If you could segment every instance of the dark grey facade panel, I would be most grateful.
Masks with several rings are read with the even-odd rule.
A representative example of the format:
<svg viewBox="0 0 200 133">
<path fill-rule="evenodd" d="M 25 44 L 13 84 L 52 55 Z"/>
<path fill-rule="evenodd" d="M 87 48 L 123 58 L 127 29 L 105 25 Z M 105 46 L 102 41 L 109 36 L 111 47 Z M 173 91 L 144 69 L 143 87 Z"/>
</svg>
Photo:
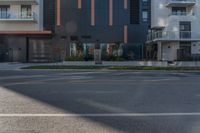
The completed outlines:
<svg viewBox="0 0 200 133">
<path fill-rule="evenodd" d="M 127 10 L 124 9 L 124 0 L 113 0 L 113 26 L 109 26 L 109 0 L 95 0 L 95 26 L 91 26 L 91 0 L 82 0 L 82 9 L 77 9 L 77 0 L 61 0 L 61 26 L 56 27 L 56 33 L 59 37 L 64 35 L 69 37 L 72 36 L 78 36 L 79 39 L 81 39 L 81 36 L 89 36 L 92 38 L 86 39 L 81 40 L 93 43 L 96 39 L 102 42 L 123 42 L 123 37 L 124 25 L 128 25 L 128 43 L 144 43 L 146 40 L 147 31 L 150 24 L 150 19 L 146 22 L 142 22 L 142 10 L 146 10 L 150 12 L 150 1 L 144 3 L 140 0 L 133 0 L 133 3 L 138 4 L 133 7 L 137 9 L 132 10 L 130 5 L 132 0 L 127 1 L 129 5 Z M 132 18 L 135 23 L 131 23 L 131 12 L 137 15 Z M 150 18 L 150 14 L 149 17 Z"/>
<path fill-rule="evenodd" d="M 140 22 L 140 0 L 130 0 L 130 5 L 129 3 L 130 9 L 130 24 L 139 24 Z"/>
<path fill-rule="evenodd" d="M 6 45 L 5 41 L 6 41 L 4 37 L 0 37 L 0 62 L 3 62 L 8 60 L 8 45 Z"/>
<path fill-rule="evenodd" d="M 45 30 L 50 30 L 54 31 L 55 29 L 55 24 L 56 8 L 56 1 L 54 0 L 44 0 L 43 9 L 44 15 L 42 16 L 44 16 L 43 20 L 44 18 L 43 25 L 45 26 L 43 26 Z"/>
</svg>

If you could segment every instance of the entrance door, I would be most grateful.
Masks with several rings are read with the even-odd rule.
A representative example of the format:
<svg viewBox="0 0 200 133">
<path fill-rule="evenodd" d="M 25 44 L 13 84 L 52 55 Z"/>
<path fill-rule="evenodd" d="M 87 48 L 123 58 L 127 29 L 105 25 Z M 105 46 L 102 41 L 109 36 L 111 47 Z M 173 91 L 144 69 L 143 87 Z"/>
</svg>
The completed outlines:
<svg viewBox="0 0 200 133">
<path fill-rule="evenodd" d="M 183 54 L 183 55 L 187 56 L 191 56 L 191 42 L 180 42 L 180 50 L 182 50 Z"/>
<path fill-rule="evenodd" d="M 19 62 L 20 60 L 20 50 L 16 49 L 14 50 L 13 51 L 13 62 Z"/>
<path fill-rule="evenodd" d="M 22 49 L 9 49 L 9 61 L 14 62 L 20 62 L 21 50 Z"/>
</svg>

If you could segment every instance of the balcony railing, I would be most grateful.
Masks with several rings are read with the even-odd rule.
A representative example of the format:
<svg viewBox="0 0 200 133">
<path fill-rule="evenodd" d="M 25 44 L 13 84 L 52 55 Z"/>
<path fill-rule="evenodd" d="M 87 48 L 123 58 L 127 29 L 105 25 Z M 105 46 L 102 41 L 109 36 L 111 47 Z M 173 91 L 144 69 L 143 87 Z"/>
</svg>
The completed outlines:
<svg viewBox="0 0 200 133">
<path fill-rule="evenodd" d="M 164 40 L 168 41 L 169 40 L 200 40 L 200 32 L 183 31 L 182 31 L 156 31 L 158 32 L 153 32 L 148 34 L 147 39 L 147 41 L 151 41 Z"/>
<path fill-rule="evenodd" d="M 194 13 L 188 12 L 173 12 L 168 16 L 188 16 L 189 15 L 194 16 Z"/>
<path fill-rule="evenodd" d="M 4 12 L 6 13 L 1 13 L 0 17 L 0 21 L 35 21 L 36 20 L 35 17 L 36 19 L 36 14 L 33 12 L 26 14 L 28 13 L 10 13 Z"/>
<path fill-rule="evenodd" d="M 167 6 L 181 6 L 179 5 L 184 6 L 191 6 L 196 4 L 196 0 L 167 0 Z"/>
</svg>

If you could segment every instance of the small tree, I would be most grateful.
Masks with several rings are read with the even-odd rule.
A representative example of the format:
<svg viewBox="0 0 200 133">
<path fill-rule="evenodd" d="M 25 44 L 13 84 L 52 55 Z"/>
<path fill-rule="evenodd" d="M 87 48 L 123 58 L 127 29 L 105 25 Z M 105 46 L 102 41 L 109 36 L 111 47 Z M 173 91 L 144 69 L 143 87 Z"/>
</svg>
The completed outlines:
<svg viewBox="0 0 200 133">
<path fill-rule="evenodd" d="M 84 50 L 82 42 L 80 41 L 79 40 L 76 44 L 77 53 L 78 57 L 83 56 L 83 48 Z"/>
<path fill-rule="evenodd" d="M 117 53 L 116 56 L 119 56 L 120 43 L 121 42 L 116 42 L 114 46 L 113 45 L 113 50 Z"/>
</svg>

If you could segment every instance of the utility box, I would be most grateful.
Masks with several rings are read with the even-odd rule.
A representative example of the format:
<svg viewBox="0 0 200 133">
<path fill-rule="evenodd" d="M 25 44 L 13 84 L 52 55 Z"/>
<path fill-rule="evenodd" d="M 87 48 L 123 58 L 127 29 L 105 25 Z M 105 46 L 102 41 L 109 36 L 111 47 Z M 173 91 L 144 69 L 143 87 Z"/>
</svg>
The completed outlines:
<svg viewBox="0 0 200 133">
<path fill-rule="evenodd" d="M 101 51 L 100 44 L 98 43 L 95 44 L 94 55 L 94 60 L 95 64 L 102 64 L 101 55 Z"/>
</svg>

